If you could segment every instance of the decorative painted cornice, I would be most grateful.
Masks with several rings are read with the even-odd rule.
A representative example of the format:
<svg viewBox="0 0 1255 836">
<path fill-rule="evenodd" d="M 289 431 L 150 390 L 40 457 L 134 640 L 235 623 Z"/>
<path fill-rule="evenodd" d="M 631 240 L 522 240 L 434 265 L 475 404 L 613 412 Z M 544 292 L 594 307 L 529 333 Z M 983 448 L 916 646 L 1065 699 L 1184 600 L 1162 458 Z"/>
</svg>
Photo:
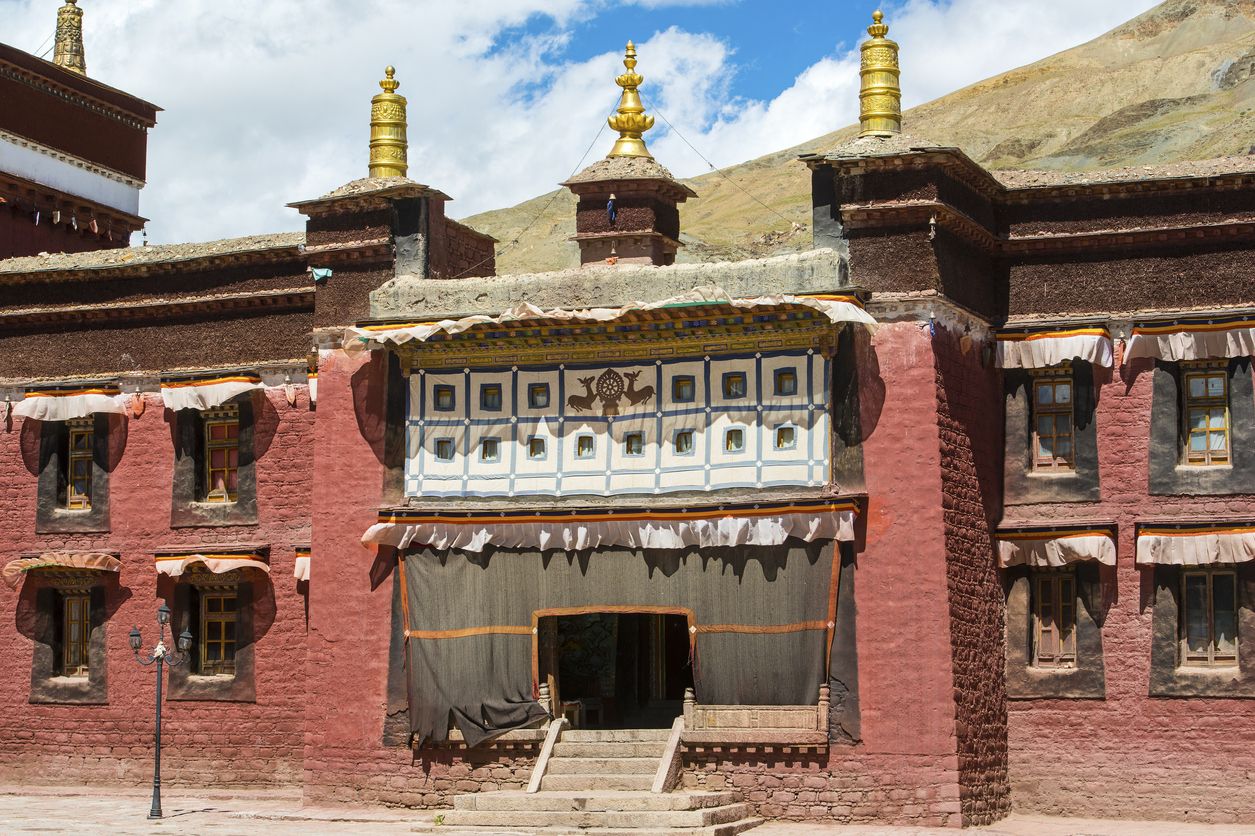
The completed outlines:
<svg viewBox="0 0 1255 836">
<path fill-rule="evenodd" d="M 117 121 L 136 130 L 145 130 L 155 126 L 155 120 L 142 120 L 125 110 L 65 85 L 58 84 L 47 78 L 27 69 L 12 65 L 0 64 L 0 76 L 21 83 L 90 111 Z M 159 109 L 144 102 L 155 110 Z"/>
</svg>

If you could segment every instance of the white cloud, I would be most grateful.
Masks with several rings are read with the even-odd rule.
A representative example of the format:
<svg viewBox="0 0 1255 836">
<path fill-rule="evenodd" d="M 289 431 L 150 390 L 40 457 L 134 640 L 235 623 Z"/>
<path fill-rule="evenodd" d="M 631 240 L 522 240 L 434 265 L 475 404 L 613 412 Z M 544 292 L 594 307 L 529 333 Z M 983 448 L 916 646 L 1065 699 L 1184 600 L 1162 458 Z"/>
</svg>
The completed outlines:
<svg viewBox="0 0 1255 836">
<path fill-rule="evenodd" d="M 617 49 L 578 63 L 565 57 L 573 24 L 597 13 L 607 0 L 320 0 L 268 0 L 262 4 L 232 0 L 132 0 L 86 5 L 86 43 L 90 75 L 165 107 L 150 138 L 149 182 L 141 203 L 153 241 L 197 240 L 301 227 L 302 218 L 283 204 L 314 196 L 366 173 L 369 102 L 385 64 L 394 64 L 409 104 L 411 176 L 459 198 L 449 209 L 457 216 L 511 204 L 548 190 L 570 173 L 618 98 L 612 78 L 622 70 Z M 861 31 L 833 33 L 835 45 L 769 101 L 731 99 L 737 47 L 710 35 L 669 28 L 639 43 L 646 103 L 661 111 L 707 156 L 722 166 L 802 142 L 855 120 L 857 113 L 857 54 L 836 42 L 854 43 Z M 998 4 L 968 0 L 908 0 L 904 6 L 885 9 L 901 44 L 908 106 L 1086 40 L 1153 5 L 1153 0 L 1005 0 Z M 56 11 L 43 0 L 0 0 L 7 44 L 34 51 L 47 39 Z M 679 175 L 699 174 L 706 165 L 659 121 L 650 146 Z M 643 7 L 716 4 L 724 0 L 635 0 Z M 546 22 L 543 35 L 516 36 L 521 27 L 538 16 Z M 606 152 L 613 138 L 606 128 L 585 163 Z"/>
</svg>

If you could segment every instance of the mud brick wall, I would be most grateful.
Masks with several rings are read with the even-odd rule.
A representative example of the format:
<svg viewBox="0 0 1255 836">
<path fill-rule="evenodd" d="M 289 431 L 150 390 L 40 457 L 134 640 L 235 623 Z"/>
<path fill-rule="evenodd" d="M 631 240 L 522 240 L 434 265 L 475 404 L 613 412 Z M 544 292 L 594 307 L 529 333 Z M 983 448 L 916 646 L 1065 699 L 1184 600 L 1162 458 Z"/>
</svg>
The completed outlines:
<svg viewBox="0 0 1255 836">
<path fill-rule="evenodd" d="M 293 575 L 294 545 L 309 542 L 311 455 L 314 416 L 303 385 L 291 407 L 280 389 L 255 395 L 258 510 L 257 525 L 170 529 L 174 457 L 170 420 L 158 394 L 147 394 L 141 417 L 123 416 L 125 449 L 110 476 L 111 533 L 35 535 L 36 476 L 39 421 L 0 423 L 0 522 L 6 534 L 0 545 L 0 565 L 28 552 L 51 550 L 103 550 L 120 552 L 121 572 L 106 582 L 107 705 L 29 704 L 33 642 L 30 627 L 38 577 L 28 577 L 16 592 L 0 585 L 0 622 L 15 626 L 0 657 L 0 782 L 78 785 L 127 783 L 139 786 L 151 779 L 154 720 L 154 669 L 138 666 L 127 643 L 130 626 L 139 625 L 149 650 L 156 641 L 156 609 L 163 600 L 172 600 L 170 578 L 157 579 L 153 548 L 196 544 L 254 542 L 269 544 L 271 572 L 255 605 L 256 702 L 167 701 L 163 710 L 163 781 L 173 785 L 248 787 L 297 784 L 301 781 L 305 718 L 305 598 Z"/>
<path fill-rule="evenodd" d="M 1102 501 L 1094 504 L 1043 504 L 1016 508 L 1017 516 L 1026 519 L 1113 519 L 1118 524 L 1117 567 L 1102 567 L 1102 625 L 1107 697 L 1101 700 L 1060 699 L 1014 700 L 1009 703 L 1010 776 L 1015 810 L 1023 812 L 1100 817 L 1255 823 L 1255 699 L 1150 697 L 1149 690 L 1151 648 L 1153 572 L 1135 565 L 1134 522 L 1149 517 L 1241 518 L 1255 516 L 1255 496 L 1148 496 L 1152 371 L 1150 364 L 1139 360 L 1122 370 L 1117 349 L 1117 372 L 1099 369 L 1094 377 L 1099 393 L 1096 416 Z"/>
<path fill-rule="evenodd" d="M 433 236 L 433 244 L 442 243 L 444 253 L 438 258 L 434 251 L 432 277 L 437 278 L 452 278 L 472 276 L 495 276 L 495 253 L 493 240 L 457 222 L 445 218 L 442 233 L 439 237 Z"/>
<path fill-rule="evenodd" d="M 1002 393 L 997 372 L 982 367 L 981 343 L 938 326 L 934 341 L 947 578 L 958 746 L 959 777 L 964 825 L 986 824 L 1005 816 L 1011 808 L 1007 769 L 1007 719 L 1004 673 L 1004 595 L 996 564 L 992 531 L 1000 515 L 1001 439 L 1000 405 Z"/>
</svg>

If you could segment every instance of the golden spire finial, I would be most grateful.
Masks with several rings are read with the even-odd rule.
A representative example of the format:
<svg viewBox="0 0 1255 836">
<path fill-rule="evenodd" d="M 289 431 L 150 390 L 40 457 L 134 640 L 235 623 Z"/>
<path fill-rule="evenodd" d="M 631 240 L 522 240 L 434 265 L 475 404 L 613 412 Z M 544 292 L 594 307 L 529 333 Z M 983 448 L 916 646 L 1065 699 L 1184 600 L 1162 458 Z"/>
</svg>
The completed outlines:
<svg viewBox="0 0 1255 836">
<path fill-rule="evenodd" d="M 901 133 L 901 92 L 899 84 L 898 44 L 886 38 L 890 26 L 883 23 L 883 13 L 878 10 L 873 13 L 874 22 L 867 30 L 871 37 L 861 45 L 860 136 L 887 136 Z"/>
<path fill-rule="evenodd" d="M 53 63 L 71 71 L 86 75 L 86 66 L 82 32 L 82 22 L 83 12 L 76 4 L 77 0 L 67 0 L 58 12 L 54 50 Z"/>
<path fill-rule="evenodd" d="M 623 89 L 616 114 L 608 119 L 609 126 L 621 134 L 607 157 L 652 157 L 641 135 L 653 127 L 655 118 L 646 115 L 638 89 L 645 79 L 634 71 L 637 63 L 635 46 L 630 40 L 627 44 L 623 63 L 627 71 L 616 78 L 616 84 Z"/>
<path fill-rule="evenodd" d="M 384 92 L 372 97 L 369 173 L 369 177 L 405 177 L 408 169 L 407 156 L 407 141 L 406 98 L 395 92 L 400 83 L 394 79 L 395 67 L 387 66 L 385 70 L 385 79 L 378 83 Z"/>
</svg>

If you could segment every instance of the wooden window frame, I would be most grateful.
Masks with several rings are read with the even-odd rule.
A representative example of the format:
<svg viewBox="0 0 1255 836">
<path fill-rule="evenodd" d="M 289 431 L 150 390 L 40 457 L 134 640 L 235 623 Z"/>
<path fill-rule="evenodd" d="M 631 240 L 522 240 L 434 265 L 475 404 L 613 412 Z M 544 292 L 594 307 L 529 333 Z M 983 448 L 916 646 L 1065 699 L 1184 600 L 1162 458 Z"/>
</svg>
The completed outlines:
<svg viewBox="0 0 1255 836">
<path fill-rule="evenodd" d="M 88 677 L 90 672 L 90 637 L 92 629 L 91 616 L 91 595 L 89 590 L 61 591 L 58 596 L 60 613 L 62 636 L 58 675 L 68 677 Z M 78 626 L 77 639 L 73 628 Z"/>
<path fill-rule="evenodd" d="M 227 405 L 202 412 L 204 436 L 203 447 L 205 482 L 205 495 L 201 501 L 208 503 L 234 503 L 238 500 L 241 421 L 238 406 Z M 225 451 L 229 463 L 223 467 L 213 467 L 213 458 L 216 451 Z M 216 427 L 227 427 L 226 438 L 214 439 L 213 432 Z M 214 487 L 216 473 L 221 473 L 223 487 L 220 491 Z M 231 451 L 235 452 L 235 465 L 229 464 Z M 232 473 L 234 473 L 236 484 L 234 490 L 230 486 Z M 234 426 L 234 437 L 229 431 Z"/>
<path fill-rule="evenodd" d="M 1182 435 L 1183 439 L 1182 464 L 1192 467 L 1209 467 L 1230 466 L 1232 462 L 1232 444 L 1229 377 L 1227 365 L 1213 362 L 1182 363 Z M 1214 397 L 1206 394 L 1207 380 L 1219 378 L 1222 385 L 1222 396 Z M 1191 413 L 1196 409 L 1207 413 L 1207 425 L 1201 430 L 1195 430 Z M 1200 378 L 1204 379 L 1204 396 L 1192 397 L 1190 390 L 1191 381 Z M 1219 431 L 1223 432 L 1225 443 L 1222 450 L 1213 450 L 1209 444 L 1211 436 Z M 1218 408 L 1223 409 L 1223 424 L 1218 428 L 1210 424 L 1211 412 Z M 1191 441 L 1199 433 L 1204 438 L 1204 447 L 1203 451 L 1193 451 Z"/>
<path fill-rule="evenodd" d="M 1031 430 L 1032 464 L 1034 472 L 1061 473 L 1071 473 L 1076 471 L 1075 381 L 1070 364 L 1063 365 L 1037 371 L 1031 376 Z M 1065 456 L 1054 455 L 1044 456 L 1041 451 L 1043 436 L 1040 431 L 1040 420 L 1049 415 L 1053 432 L 1048 436 L 1054 442 L 1051 448 L 1057 450 L 1058 441 L 1067 439 L 1070 453 Z M 1050 386 L 1052 395 L 1050 404 L 1041 404 L 1038 399 L 1039 387 Z M 1067 385 L 1069 394 L 1066 405 L 1058 403 L 1058 390 L 1061 385 Z M 1064 415 L 1067 419 L 1068 428 L 1066 433 L 1059 432 L 1059 419 Z"/>
<path fill-rule="evenodd" d="M 1232 654 L 1220 654 L 1216 645 L 1216 631 L 1214 585 L 1215 578 L 1222 575 L 1230 577 L 1233 591 L 1232 611 L 1235 615 L 1235 629 L 1239 607 L 1239 580 L 1236 571 L 1219 569 L 1203 569 L 1199 570 L 1186 570 L 1181 573 L 1180 609 L 1178 645 L 1179 649 L 1179 666 L 1189 668 L 1230 668 L 1239 666 L 1238 647 L 1236 628 L 1234 635 L 1234 649 Z M 1188 586 L 1190 578 L 1206 577 L 1206 621 L 1208 629 L 1207 649 L 1205 656 L 1189 649 L 1188 642 L 1189 604 Z"/>
<path fill-rule="evenodd" d="M 1036 571 L 1031 573 L 1032 651 L 1031 663 L 1033 667 L 1052 669 L 1072 669 L 1077 667 L 1077 584 L 1075 572 L 1070 570 Z M 1050 652 L 1045 652 L 1047 638 L 1051 641 Z M 1047 627 L 1047 619 L 1052 623 Z"/>
<path fill-rule="evenodd" d="M 236 672 L 235 657 L 239 647 L 239 596 L 235 590 L 206 589 L 199 592 L 199 651 L 196 674 L 202 676 L 234 676 Z M 208 660 L 208 648 L 212 645 L 218 645 L 219 659 Z M 216 638 L 210 638 L 210 624 L 220 625 Z M 217 611 L 210 611 L 210 602 L 223 602 Z M 233 638 L 226 638 L 227 623 L 233 626 Z M 226 606 L 226 600 L 232 601 L 233 607 L 228 613 Z M 230 659 L 227 653 L 230 648 Z"/>
<path fill-rule="evenodd" d="M 63 463 L 64 469 L 65 494 L 61 508 L 73 511 L 90 511 L 92 507 L 91 501 L 94 460 L 94 419 L 89 417 L 70 420 L 66 422 L 66 455 Z M 77 489 L 75 472 L 76 466 L 80 462 L 85 463 L 85 492 Z M 76 443 L 80 439 L 86 439 L 81 447 Z"/>
</svg>

